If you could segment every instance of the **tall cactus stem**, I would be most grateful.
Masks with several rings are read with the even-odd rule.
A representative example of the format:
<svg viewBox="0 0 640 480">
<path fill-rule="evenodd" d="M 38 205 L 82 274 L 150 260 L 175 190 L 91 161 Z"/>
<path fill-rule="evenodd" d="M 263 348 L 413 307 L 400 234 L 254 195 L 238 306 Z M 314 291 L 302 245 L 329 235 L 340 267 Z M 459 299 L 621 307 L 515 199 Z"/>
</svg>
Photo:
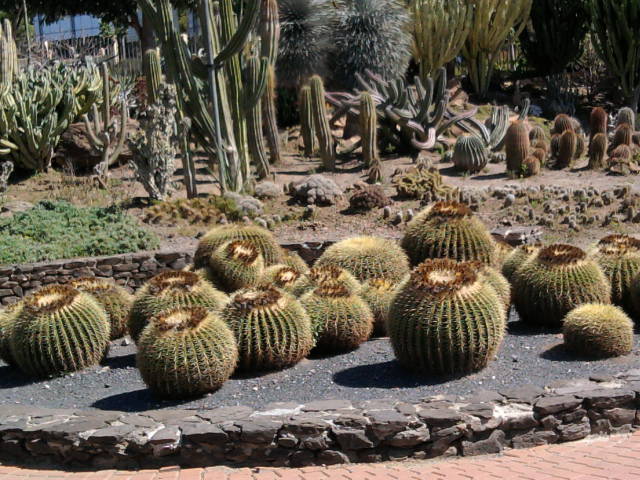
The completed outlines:
<svg viewBox="0 0 640 480">
<path fill-rule="evenodd" d="M 334 171 L 336 158 L 334 137 L 331 131 L 327 114 L 324 85 L 322 79 L 316 75 L 310 79 L 313 118 L 313 122 L 319 146 L 320 154 L 323 166 L 326 171 Z"/>
<path fill-rule="evenodd" d="M 360 108 L 361 112 L 360 116 L 361 124 L 362 146 L 363 156 L 364 162 L 367 167 L 371 167 L 376 161 L 378 157 L 377 146 L 377 116 L 375 100 L 369 92 L 363 92 L 360 99 Z"/>
</svg>

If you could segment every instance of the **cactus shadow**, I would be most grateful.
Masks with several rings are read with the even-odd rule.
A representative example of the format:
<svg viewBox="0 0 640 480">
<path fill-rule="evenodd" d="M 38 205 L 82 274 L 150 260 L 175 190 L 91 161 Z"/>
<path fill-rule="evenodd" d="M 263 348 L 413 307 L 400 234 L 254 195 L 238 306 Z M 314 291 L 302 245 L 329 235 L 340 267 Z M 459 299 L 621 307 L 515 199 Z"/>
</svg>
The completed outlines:
<svg viewBox="0 0 640 480">
<path fill-rule="evenodd" d="M 126 392 L 106 397 L 98 400 L 93 403 L 91 407 L 99 410 L 110 411 L 139 412 L 150 410 L 177 407 L 194 399 L 172 400 L 162 400 L 155 396 L 150 390 L 145 388 L 143 389 Z"/>
<path fill-rule="evenodd" d="M 132 367 L 136 367 L 136 353 L 130 353 L 132 354 L 111 357 L 107 357 L 102 363 L 103 366 L 106 366 L 113 370 L 114 369 L 124 369 Z"/>
<path fill-rule="evenodd" d="M 552 335 L 556 334 L 561 333 L 561 329 L 557 328 L 541 327 L 543 326 L 532 325 L 521 320 L 515 321 L 510 321 L 507 326 L 507 330 L 509 335 L 520 336 L 529 336 Z"/>
<path fill-rule="evenodd" d="M 557 362 L 595 362 L 608 360 L 608 359 L 591 355 L 580 355 L 570 351 L 570 350 L 565 347 L 564 343 L 559 343 L 554 345 L 541 353 L 540 357 L 546 360 Z"/>
<path fill-rule="evenodd" d="M 32 378 L 21 372 L 16 366 L 4 365 L 0 367 L 0 390 L 5 389 L 21 387 L 33 384 L 38 382 L 41 380 Z"/>
<path fill-rule="evenodd" d="M 404 389 L 409 389 L 424 386 L 433 386 L 443 384 L 460 378 L 463 376 L 425 376 L 405 370 L 396 360 L 356 366 L 337 372 L 333 375 L 333 381 L 339 385 L 352 388 Z"/>
</svg>

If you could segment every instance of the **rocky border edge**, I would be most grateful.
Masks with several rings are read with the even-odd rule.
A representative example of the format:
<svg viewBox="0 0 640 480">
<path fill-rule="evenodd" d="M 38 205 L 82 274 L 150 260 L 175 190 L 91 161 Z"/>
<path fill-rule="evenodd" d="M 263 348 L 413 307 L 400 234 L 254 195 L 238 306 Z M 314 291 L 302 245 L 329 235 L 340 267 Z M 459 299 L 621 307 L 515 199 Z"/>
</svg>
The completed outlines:
<svg viewBox="0 0 640 480">
<path fill-rule="evenodd" d="M 343 400 L 323 400 L 302 405 L 283 403 L 272 404 L 259 411 L 240 406 L 201 411 L 193 410 L 159 410 L 136 413 L 97 411 L 52 410 L 14 405 L 0 406 L 0 460 L 12 464 L 39 464 L 93 468 L 157 468 L 169 465 L 200 467 L 218 465 L 245 466 L 302 466 L 492 454 L 511 448 L 521 448 L 579 440 L 591 435 L 629 433 L 640 426 L 640 370 L 632 370 L 622 374 L 556 382 L 544 388 L 529 385 L 497 392 L 481 391 L 468 398 L 430 397 L 413 404 L 387 399 L 366 401 L 356 404 Z"/>
</svg>

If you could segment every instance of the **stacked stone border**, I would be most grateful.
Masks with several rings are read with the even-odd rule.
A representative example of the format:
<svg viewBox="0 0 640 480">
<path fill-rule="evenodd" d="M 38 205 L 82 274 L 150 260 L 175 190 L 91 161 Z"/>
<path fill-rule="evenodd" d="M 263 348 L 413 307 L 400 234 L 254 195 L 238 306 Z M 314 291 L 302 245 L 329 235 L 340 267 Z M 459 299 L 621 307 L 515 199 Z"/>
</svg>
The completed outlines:
<svg viewBox="0 0 640 480">
<path fill-rule="evenodd" d="M 219 465 L 259 467 L 264 466 L 302 466 L 492 454 L 511 448 L 521 448 L 580 440 L 589 436 L 633 432 L 640 424 L 640 369 L 614 376 L 593 376 L 588 379 L 560 381 L 543 388 L 530 385 L 496 392 L 482 391 L 468 398 L 431 397 L 416 403 L 406 403 L 391 399 L 373 400 L 356 403 L 344 400 L 323 400 L 302 405 L 283 403 L 272 404 L 258 411 L 242 406 L 217 408 L 212 410 L 159 410 L 136 413 L 97 411 L 54 410 L 14 405 L 0 406 L 0 459 L 5 463 L 96 468 L 157 468 L 168 465 L 199 467 Z"/>
<path fill-rule="evenodd" d="M 7 305 L 18 301 L 23 297 L 43 286 L 49 284 L 66 283 L 72 279 L 87 276 L 94 277 L 112 278 L 119 284 L 134 290 L 138 288 L 150 278 L 164 270 L 181 270 L 192 262 L 193 250 L 178 250 L 176 251 L 160 251 L 140 252 L 108 256 L 79 258 L 29 264 L 0 266 L 0 304 Z M 325 248 L 335 242 L 333 239 L 315 242 L 281 244 L 285 248 L 298 252 L 310 264 L 323 252 Z"/>
</svg>

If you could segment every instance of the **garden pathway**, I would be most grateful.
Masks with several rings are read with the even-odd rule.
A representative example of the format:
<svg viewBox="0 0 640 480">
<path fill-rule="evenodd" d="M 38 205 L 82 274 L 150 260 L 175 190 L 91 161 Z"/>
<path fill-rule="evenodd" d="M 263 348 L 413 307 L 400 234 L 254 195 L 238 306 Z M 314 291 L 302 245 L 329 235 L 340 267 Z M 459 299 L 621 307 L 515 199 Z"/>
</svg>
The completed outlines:
<svg viewBox="0 0 640 480">
<path fill-rule="evenodd" d="M 88 473 L 34 470 L 11 467 L 0 467 L 0 480 L 38 479 L 43 480 L 433 480 L 625 480 L 640 479 L 640 432 L 631 435 L 592 439 L 576 443 L 538 447 L 525 450 L 511 450 L 501 455 L 423 462 L 358 465 L 345 465 L 329 467 L 311 467 L 299 469 L 232 469 L 219 467 L 203 469 L 182 469 L 174 467 L 136 472 L 111 470 Z"/>
</svg>

